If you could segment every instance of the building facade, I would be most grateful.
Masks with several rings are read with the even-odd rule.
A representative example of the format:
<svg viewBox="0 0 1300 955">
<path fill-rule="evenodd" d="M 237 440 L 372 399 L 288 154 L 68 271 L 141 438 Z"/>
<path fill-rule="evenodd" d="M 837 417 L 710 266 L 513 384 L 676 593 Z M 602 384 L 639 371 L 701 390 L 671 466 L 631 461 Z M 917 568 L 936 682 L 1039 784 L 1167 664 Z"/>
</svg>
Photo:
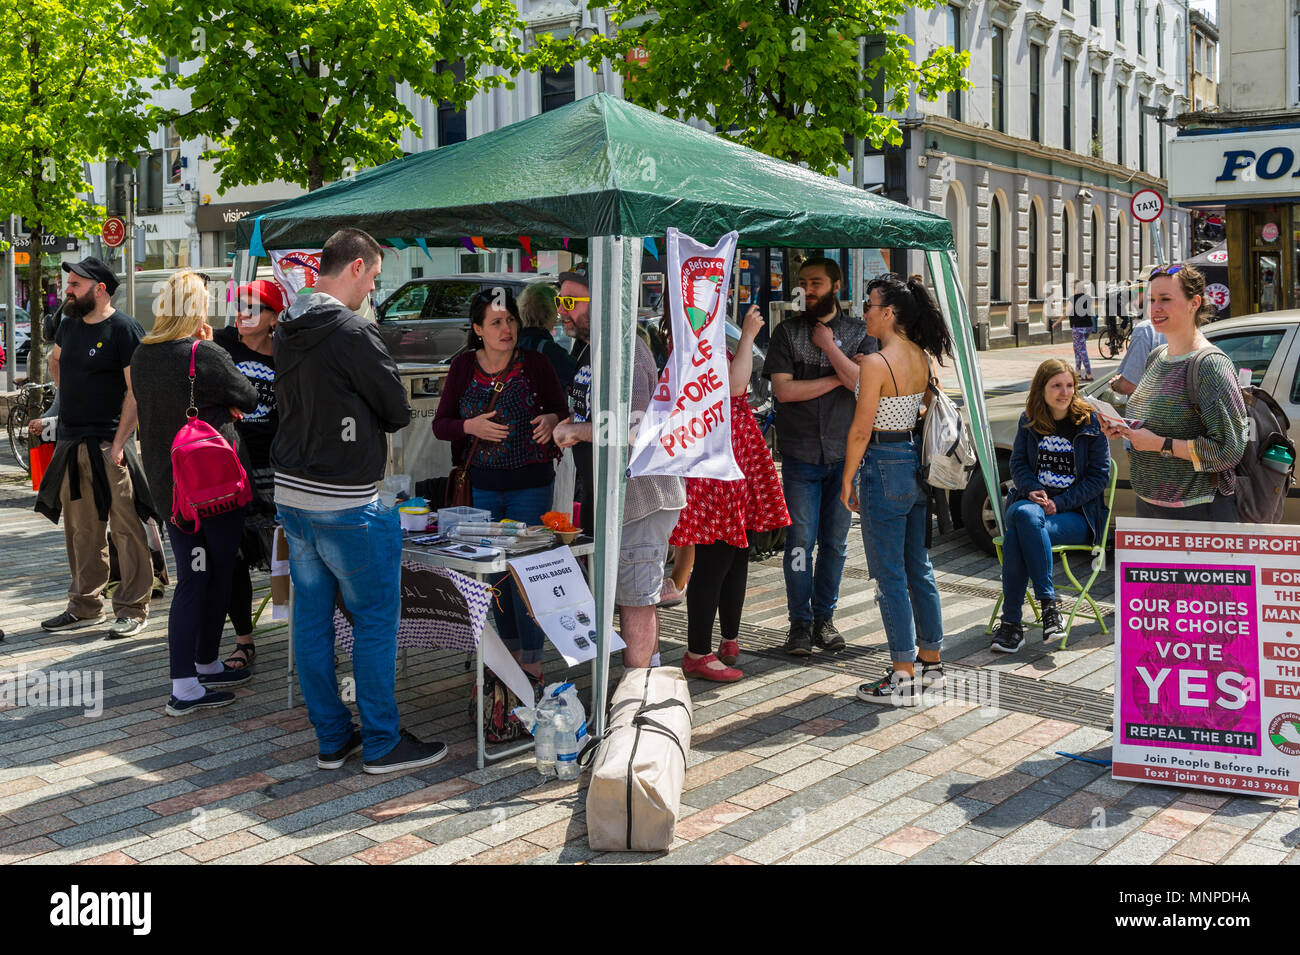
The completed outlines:
<svg viewBox="0 0 1300 955">
<path fill-rule="evenodd" d="M 1186 108 L 1188 7 L 1183 2 L 1105 0 L 952 0 L 932 11 L 910 11 L 906 30 L 916 39 L 918 58 L 940 44 L 971 52 L 970 88 L 933 103 L 914 96 L 904 123 L 906 140 L 899 157 L 886 154 L 885 195 L 946 216 L 953 223 L 959 267 L 979 340 L 994 344 L 1048 340 L 1047 322 L 1077 283 L 1090 290 L 1102 309 L 1108 287 L 1132 281 L 1159 256 L 1151 230 L 1135 220 L 1130 207 L 1131 195 L 1147 187 L 1166 193 L 1165 118 Z M 1167 205 L 1156 225 L 1164 258 L 1184 256 L 1190 236 L 1188 211 Z"/>
<path fill-rule="evenodd" d="M 1210 209 L 1222 208 L 1227 241 L 1230 311 L 1236 315 L 1300 306 L 1300 166 L 1295 159 L 1300 152 L 1300 3 L 1295 0 L 1254 0 L 1250 3 L 1219 4 L 1217 110 L 1204 106 L 1179 117 L 1179 134 L 1170 144 L 1172 171 L 1170 189 L 1179 202 Z"/>
</svg>

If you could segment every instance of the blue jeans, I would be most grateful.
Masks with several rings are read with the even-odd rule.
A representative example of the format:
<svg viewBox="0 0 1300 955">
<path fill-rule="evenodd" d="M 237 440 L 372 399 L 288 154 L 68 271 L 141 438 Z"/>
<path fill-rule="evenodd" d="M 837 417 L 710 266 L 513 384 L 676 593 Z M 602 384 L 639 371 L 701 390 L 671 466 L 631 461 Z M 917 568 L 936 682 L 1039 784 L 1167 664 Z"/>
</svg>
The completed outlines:
<svg viewBox="0 0 1300 955">
<path fill-rule="evenodd" d="M 784 558 L 784 571 L 789 618 L 792 624 L 811 624 L 814 619 L 830 620 L 835 612 L 846 553 L 846 543 L 852 515 L 840 502 L 843 462 L 812 464 L 783 454 L 782 463 L 782 486 L 792 524 L 787 528 Z M 814 545 L 817 549 L 815 569 L 813 565 Z"/>
<path fill-rule="evenodd" d="M 927 517 L 927 492 L 921 481 L 919 443 L 915 441 L 869 444 L 859 487 L 862 531 L 870 576 L 877 581 L 879 606 L 892 660 L 899 662 L 915 662 L 918 649 L 937 652 L 942 648 L 943 628 L 939 595 L 925 541 Z"/>
<path fill-rule="evenodd" d="M 1009 623 L 1020 623 L 1028 580 L 1033 581 L 1036 596 L 1040 601 L 1055 600 L 1051 547 L 1060 544 L 1080 544 L 1086 542 L 1090 533 L 1086 518 L 1078 511 L 1059 512 L 1048 517 L 1041 506 L 1026 499 L 1020 499 L 1010 504 L 1005 513 L 1006 531 L 1003 544 L 1002 576 L 1004 600 L 1001 619 Z"/>
<path fill-rule="evenodd" d="M 521 663 L 540 663 L 543 657 L 545 638 L 544 633 L 532 618 L 513 578 L 508 572 L 493 583 L 499 593 L 492 606 L 493 619 L 499 634 L 509 651 L 519 650 Z M 540 487 L 501 491 L 473 488 L 474 507 L 491 512 L 492 520 L 513 519 L 533 525 L 541 524 L 541 515 L 551 510 L 553 482 Z"/>
<path fill-rule="evenodd" d="M 353 673 L 366 762 L 380 759 L 395 747 L 399 739 L 399 717 L 395 694 L 395 673 L 400 597 L 401 530 L 397 511 L 377 503 L 336 511 L 312 511 L 280 505 L 277 510 L 289 544 L 291 578 L 294 588 L 293 621 L 294 648 L 301 691 L 322 752 L 340 751 L 353 733 L 352 714 L 340 699 L 334 663 L 334 614 L 336 595 L 340 594 L 353 619 Z"/>
</svg>

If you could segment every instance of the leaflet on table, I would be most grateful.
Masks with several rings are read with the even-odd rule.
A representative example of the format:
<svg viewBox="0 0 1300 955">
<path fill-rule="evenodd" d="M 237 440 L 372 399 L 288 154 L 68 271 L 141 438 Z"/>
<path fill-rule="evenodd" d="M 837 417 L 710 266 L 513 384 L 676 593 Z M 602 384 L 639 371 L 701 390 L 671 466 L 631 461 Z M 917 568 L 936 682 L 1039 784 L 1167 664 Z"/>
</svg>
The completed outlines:
<svg viewBox="0 0 1300 955">
<path fill-rule="evenodd" d="M 522 556 L 508 561 L 511 573 L 522 592 L 532 615 L 547 637 L 570 666 L 593 659 L 597 648 L 594 601 L 584 576 L 568 546 L 539 553 Z M 621 637 L 611 628 L 608 637 L 611 649 L 620 650 L 626 646 Z"/>
<path fill-rule="evenodd" d="M 1300 530 L 1292 526 L 1157 521 L 1120 518 L 1116 534 L 1116 678 L 1113 775 L 1118 778 L 1255 795 L 1300 795 L 1300 584 Z"/>
</svg>

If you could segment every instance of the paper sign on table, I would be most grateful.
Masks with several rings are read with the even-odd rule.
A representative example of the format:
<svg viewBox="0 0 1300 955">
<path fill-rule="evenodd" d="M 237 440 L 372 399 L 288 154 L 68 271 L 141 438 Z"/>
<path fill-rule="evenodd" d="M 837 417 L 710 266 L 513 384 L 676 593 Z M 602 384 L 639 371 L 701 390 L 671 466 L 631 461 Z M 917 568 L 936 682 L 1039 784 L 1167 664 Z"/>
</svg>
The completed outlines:
<svg viewBox="0 0 1300 955">
<path fill-rule="evenodd" d="M 549 640 L 570 666 L 593 659 L 597 648 L 594 601 L 582 571 L 569 548 L 561 547 L 549 551 L 521 556 L 508 562 L 512 575 L 523 593 L 530 612 Z M 611 628 L 609 636 L 611 650 L 625 649 L 623 639 Z"/>
</svg>

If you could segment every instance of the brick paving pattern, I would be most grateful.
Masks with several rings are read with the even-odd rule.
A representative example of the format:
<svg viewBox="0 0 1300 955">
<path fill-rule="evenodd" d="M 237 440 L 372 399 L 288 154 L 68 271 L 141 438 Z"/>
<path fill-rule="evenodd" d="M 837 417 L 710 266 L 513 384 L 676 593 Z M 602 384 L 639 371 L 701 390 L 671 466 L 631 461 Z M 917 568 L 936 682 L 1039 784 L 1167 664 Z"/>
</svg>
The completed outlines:
<svg viewBox="0 0 1300 955">
<path fill-rule="evenodd" d="M 0 671 L 75 670 L 102 674 L 103 712 L 88 718 L 79 709 L 30 706 L 0 711 L 0 864 L 166 864 L 245 863 L 364 865 L 447 863 L 848 864 L 1299 864 L 1300 825 L 1294 800 L 1242 797 L 1113 781 L 1104 767 L 1059 757 L 1057 750 L 1108 757 L 1110 735 L 1100 724 L 1065 720 L 1045 703 L 1054 687 L 1094 704 L 1112 689 L 1112 642 L 1093 625 L 1078 625 L 1066 652 L 1049 650 L 1032 637 L 1015 657 L 992 656 L 984 630 L 999 581 L 997 564 L 956 535 L 936 540 L 932 555 L 943 597 L 949 661 L 1007 678 L 1007 706 L 951 701 L 914 710 L 859 703 L 853 691 L 885 645 L 855 521 L 836 624 L 856 653 L 853 661 L 800 663 L 769 649 L 741 653 L 745 680 L 728 686 L 691 681 L 696 723 L 675 843 L 667 853 L 596 853 L 587 846 L 583 781 L 541 781 L 528 754 L 475 770 L 473 734 L 466 713 L 471 677 L 462 654 L 414 653 L 397 689 L 405 726 L 420 736 L 448 741 L 449 757 L 427 769 L 388 776 L 363 776 L 356 761 L 337 773 L 315 769 L 315 740 L 302 708 L 285 709 L 286 630 L 282 623 L 259 627 L 257 674 L 232 707 L 189 718 L 166 717 L 166 598 L 155 603 L 143 634 L 110 644 L 100 632 L 44 634 L 38 621 L 63 609 L 67 576 L 61 533 L 31 511 L 33 496 L 14 466 L 0 463 L 0 629 Z M 752 565 L 745 621 L 758 634 L 786 627 L 780 562 Z M 677 664 L 684 647 L 684 615 L 665 613 L 664 663 Z M 1111 599 L 1109 578 L 1098 587 L 1098 601 Z M 1025 354 L 1011 361 L 1035 365 L 1042 356 Z M 551 656 L 546 671 L 558 676 L 559 660 Z"/>
</svg>

